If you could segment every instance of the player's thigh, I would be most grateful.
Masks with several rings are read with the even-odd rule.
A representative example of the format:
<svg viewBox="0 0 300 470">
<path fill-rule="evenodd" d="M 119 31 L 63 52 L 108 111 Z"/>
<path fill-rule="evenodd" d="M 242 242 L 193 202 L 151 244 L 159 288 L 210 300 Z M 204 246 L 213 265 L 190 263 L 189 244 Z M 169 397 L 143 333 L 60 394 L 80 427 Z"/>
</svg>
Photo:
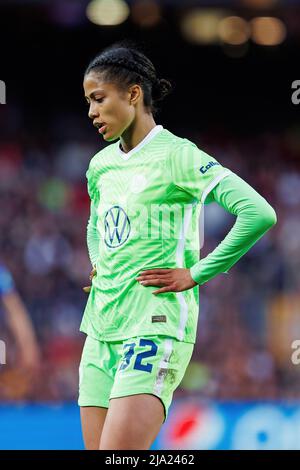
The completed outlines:
<svg viewBox="0 0 300 470">
<path fill-rule="evenodd" d="M 173 393 L 180 383 L 190 360 L 193 349 L 193 344 L 183 343 L 169 337 L 161 336 L 149 336 L 140 338 L 132 338 L 123 342 L 123 353 L 115 376 L 114 383 L 110 396 L 109 408 L 100 443 L 101 448 L 113 449 L 143 449 L 148 448 L 156 436 L 164 419 L 167 419 L 169 409 L 172 399 Z"/>
<path fill-rule="evenodd" d="M 81 424 L 82 432 L 85 448 L 88 450 L 98 450 L 99 448 L 101 436 L 105 420 L 107 413 L 107 408 L 89 406 L 91 407 L 80 407 Z"/>
<path fill-rule="evenodd" d="M 99 444 L 103 426 L 109 405 L 109 398 L 114 381 L 114 376 L 118 360 L 118 356 L 117 352 L 118 348 L 115 344 L 110 344 L 96 340 L 88 336 L 85 343 L 83 350 L 79 368 L 79 393 L 78 404 L 80 408 L 83 437 L 86 449 L 99 449 Z"/>
<path fill-rule="evenodd" d="M 159 431 L 164 420 L 164 406 L 159 398 L 151 394 L 139 394 L 110 399 L 109 409 L 105 421 L 100 442 L 100 450 L 106 450 L 110 449 L 119 450 L 132 450 L 149 449 Z"/>
</svg>

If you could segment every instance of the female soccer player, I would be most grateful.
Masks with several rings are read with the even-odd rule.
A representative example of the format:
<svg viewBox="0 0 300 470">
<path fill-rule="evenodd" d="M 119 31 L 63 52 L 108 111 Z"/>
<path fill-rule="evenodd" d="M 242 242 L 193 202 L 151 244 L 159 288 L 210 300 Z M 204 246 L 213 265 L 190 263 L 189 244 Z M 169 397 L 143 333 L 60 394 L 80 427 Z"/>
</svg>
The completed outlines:
<svg viewBox="0 0 300 470">
<path fill-rule="evenodd" d="M 158 78 L 152 62 L 141 52 L 121 43 L 106 49 L 89 64 L 84 75 L 84 90 L 89 109 L 89 117 L 106 142 L 113 142 L 93 157 L 87 170 L 88 190 L 91 201 L 90 216 L 87 229 L 88 250 L 93 268 L 91 289 L 80 329 L 87 334 L 80 365 L 79 403 L 86 449 L 149 449 L 167 416 L 173 393 L 180 383 L 191 358 L 196 336 L 198 309 L 198 287 L 217 275 L 226 272 L 276 221 L 275 212 L 262 196 L 240 178 L 188 140 L 178 137 L 160 125 L 156 125 L 153 112 L 155 103 L 170 92 L 171 86 L 168 81 Z M 199 261 L 199 243 L 198 222 L 201 206 L 213 200 L 237 217 L 234 226 L 221 243 L 205 258 Z"/>
</svg>

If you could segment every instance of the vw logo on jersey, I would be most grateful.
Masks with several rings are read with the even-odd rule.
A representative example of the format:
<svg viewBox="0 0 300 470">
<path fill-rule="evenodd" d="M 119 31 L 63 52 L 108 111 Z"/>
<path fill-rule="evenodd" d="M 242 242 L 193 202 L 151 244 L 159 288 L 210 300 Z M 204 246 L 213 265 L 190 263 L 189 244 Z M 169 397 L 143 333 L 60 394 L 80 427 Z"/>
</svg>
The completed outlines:
<svg viewBox="0 0 300 470">
<path fill-rule="evenodd" d="M 116 205 L 112 207 L 106 212 L 104 221 L 105 227 L 105 241 L 106 245 L 112 248 L 115 248 L 125 243 L 129 236 L 130 232 L 130 222 L 128 217 L 125 211 L 121 207 Z"/>
</svg>

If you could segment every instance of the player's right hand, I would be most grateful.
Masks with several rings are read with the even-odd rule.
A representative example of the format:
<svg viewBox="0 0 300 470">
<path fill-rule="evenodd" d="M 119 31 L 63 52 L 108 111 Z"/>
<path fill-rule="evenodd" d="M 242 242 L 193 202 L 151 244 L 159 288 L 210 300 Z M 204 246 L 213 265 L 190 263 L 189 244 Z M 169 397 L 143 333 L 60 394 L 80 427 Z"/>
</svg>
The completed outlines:
<svg viewBox="0 0 300 470">
<path fill-rule="evenodd" d="M 93 277 L 97 274 L 96 267 L 94 266 L 89 276 L 90 281 L 92 281 Z M 83 287 L 83 291 L 86 293 L 89 293 L 91 289 L 91 286 L 85 286 L 87 287 Z"/>
</svg>

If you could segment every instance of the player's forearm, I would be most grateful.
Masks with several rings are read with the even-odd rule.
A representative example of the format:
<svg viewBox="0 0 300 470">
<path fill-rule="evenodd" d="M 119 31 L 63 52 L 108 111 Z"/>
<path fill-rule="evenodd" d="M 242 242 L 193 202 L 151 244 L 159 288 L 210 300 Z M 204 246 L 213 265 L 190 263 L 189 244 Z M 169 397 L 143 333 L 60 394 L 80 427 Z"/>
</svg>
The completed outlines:
<svg viewBox="0 0 300 470">
<path fill-rule="evenodd" d="M 253 188 L 235 174 L 231 174 L 225 178 L 214 188 L 212 196 L 215 201 L 228 211 L 238 217 L 233 227 L 221 243 L 206 257 L 194 265 L 190 270 L 192 278 L 199 284 L 203 284 L 217 275 L 228 271 L 264 234 L 269 229 L 276 223 L 276 215 L 274 210 L 263 197 L 258 194 Z"/>
<path fill-rule="evenodd" d="M 98 258 L 99 248 L 99 235 L 97 229 L 97 216 L 96 209 L 93 202 L 91 202 L 91 206 L 90 215 L 87 226 L 87 243 L 88 251 L 90 259 L 92 265 L 95 266 Z"/>
</svg>

